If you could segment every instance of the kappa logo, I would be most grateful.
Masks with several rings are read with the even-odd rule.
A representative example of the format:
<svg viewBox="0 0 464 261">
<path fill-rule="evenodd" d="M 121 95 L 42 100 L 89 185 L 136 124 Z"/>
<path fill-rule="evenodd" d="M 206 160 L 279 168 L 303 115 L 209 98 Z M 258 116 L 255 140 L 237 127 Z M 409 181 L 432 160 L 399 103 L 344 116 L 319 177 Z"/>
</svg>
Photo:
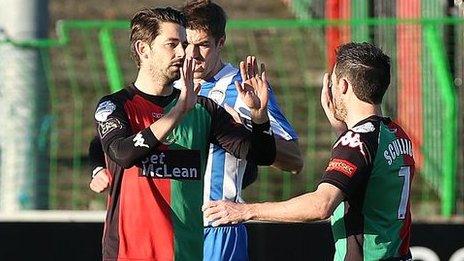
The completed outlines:
<svg viewBox="0 0 464 261">
<path fill-rule="evenodd" d="M 95 113 L 95 119 L 100 122 L 102 122 L 106 121 L 109 115 L 111 115 L 116 108 L 116 105 L 111 101 L 105 101 L 101 103 L 100 103 Z"/>
<path fill-rule="evenodd" d="M 134 144 L 134 146 L 137 147 L 144 147 L 149 148 L 149 146 L 143 142 L 145 142 L 145 141 L 141 133 L 139 133 L 133 138 Z"/>
<path fill-rule="evenodd" d="M 352 148 L 359 148 L 360 152 L 365 156 L 365 153 L 363 149 L 363 144 L 360 140 L 360 134 L 352 132 L 353 131 L 349 131 L 337 141 L 333 147 L 334 148 L 338 146 L 340 144 L 343 146 L 348 146 Z"/>
</svg>

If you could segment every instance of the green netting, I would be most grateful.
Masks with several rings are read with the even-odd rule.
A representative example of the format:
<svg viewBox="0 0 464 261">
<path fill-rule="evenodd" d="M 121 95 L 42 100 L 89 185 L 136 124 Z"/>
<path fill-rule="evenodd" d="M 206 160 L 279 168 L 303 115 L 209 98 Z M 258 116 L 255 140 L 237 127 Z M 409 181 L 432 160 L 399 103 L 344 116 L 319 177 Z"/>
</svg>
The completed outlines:
<svg viewBox="0 0 464 261">
<path fill-rule="evenodd" d="M 417 39 L 409 39 L 422 45 L 421 57 L 422 71 L 423 114 L 424 136 L 421 149 L 424 156 L 423 168 L 418 170 L 414 187 L 413 206 L 419 214 L 430 215 L 430 208 L 436 215 L 440 211 L 439 205 L 451 204 L 460 190 L 456 194 L 450 187 L 456 179 L 451 176 L 445 181 L 450 172 L 456 171 L 448 166 L 457 162 L 446 163 L 446 158 L 459 153 L 445 145 L 450 125 L 448 121 L 446 94 L 439 88 L 449 88 L 450 70 L 447 66 L 449 59 L 443 40 L 446 35 L 445 26 L 462 26 L 463 20 L 451 18 L 399 19 L 388 18 L 388 11 L 383 19 L 366 19 L 365 5 L 353 14 L 358 18 L 347 21 L 307 20 L 287 20 L 229 21 L 227 41 L 224 52 L 225 60 L 235 64 L 251 53 L 267 64 L 272 85 L 282 109 L 295 127 L 300 137 L 299 141 L 305 161 L 304 173 L 295 176 L 268 168 L 262 168 L 257 182 L 246 190 L 245 197 L 249 201 L 285 199 L 315 188 L 330 156 L 331 145 L 335 138 L 319 103 L 320 88 L 323 74 L 326 70 L 326 54 L 325 29 L 329 26 L 343 29 L 348 27 L 356 39 L 374 42 L 385 50 L 392 58 L 392 83 L 385 99 L 384 111 L 394 118 L 398 118 L 398 65 L 397 29 L 399 25 L 420 28 Z M 104 197 L 88 190 L 89 172 L 87 165 L 87 153 L 88 145 L 95 132 L 93 125 L 93 113 L 99 97 L 112 92 L 134 80 L 136 75 L 136 67 L 129 54 L 128 29 L 129 23 L 125 21 L 63 21 L 58 26 L 58 40 L 47 40 L 23 42 L 2 42 L 28 48 L 38 48 L 43 59 L 50 95 L 50 185 L 49 189 L 50 209 L 104 209 Z M 458 196 L 458 204 L 463 201 Z"/>
</svg>

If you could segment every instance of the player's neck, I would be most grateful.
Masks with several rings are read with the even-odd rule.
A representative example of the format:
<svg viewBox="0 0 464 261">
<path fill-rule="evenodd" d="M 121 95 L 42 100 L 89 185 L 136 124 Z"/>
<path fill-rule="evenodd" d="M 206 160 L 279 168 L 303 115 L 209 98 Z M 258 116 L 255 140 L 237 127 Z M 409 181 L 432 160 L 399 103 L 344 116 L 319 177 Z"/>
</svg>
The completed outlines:
<svg viewBox="0 0 464 261">
<path fill-rule="evenodd" d="M 166 80 L 156 76 L 148 69 L 140 68 L 135 82 L 134 83 L 135 87 L 142 92 L 150 95 L 161 96 L 167 96 L 171 94 L 173 90 L 172 83 L 167 82 Z"/>
<path fill-rule="evenodd" d="M 362 102 L 364 103 L 358 104 L 355 106 L 348 106 L 346 107 L 351 109 L 347 112 L 347 116 L 345 122 L 347 125 L 348 129 L 349 129 L 353 128 L 356 124 L 365 119 L 371 116 L 375 115 L 379 116 L 383 116 L 382 111 L 380 105 L 374 105 L 366 103 Z"/>
<path fill-rule="evenodd" d="M 219 73 L 224 66 L 224 64 L 221 59 L 218 59 L 218 60 L 215 65 L 213 69 L 209 74 L 210 75 L 204 76 L 206 77 L 202 80 L 209 80 L 211 79 Z"/>
</svg>

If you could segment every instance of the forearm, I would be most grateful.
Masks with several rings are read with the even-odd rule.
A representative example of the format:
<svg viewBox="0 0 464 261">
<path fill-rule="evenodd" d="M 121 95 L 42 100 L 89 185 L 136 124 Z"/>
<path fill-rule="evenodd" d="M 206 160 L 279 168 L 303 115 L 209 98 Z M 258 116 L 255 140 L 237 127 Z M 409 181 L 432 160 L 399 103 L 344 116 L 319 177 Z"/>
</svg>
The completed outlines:
<svg viewBox="0 0 464 261">
<path fill-rule="evenodd" d="M 321 205 L 317 204 L 317 200 L 311 192 L 291 199 L 286 201 L 278 202 L 271 202 L 250 204 L 246 204 L 245 213 L 246 220 L 256 220 L 278 222 L 306 222 L 326 219 L 328 217 L 325 212 L 325 208 L 323 204 Z"/>
<path fill-rule="evenodd" d="M 274 167 L 281 170 L 290 172 L 295 174 L 301 172 L 304 164 L 300 149 L 297 140 L 286 140 L 276 137 L 276 157 L 274 163 L 271 165 Z"/>
<path fill-rule="evenodd" d="M 182 118 L 185 114 L 185 113 L 179 105 L 176 105 L 165 115 L 155 122 L 150 125 L 150 129 L 155 137 L 160 141 L 163 141 L 178 124 Z"/>
<path fill-rule="evenodd" d="M 341 190 L 331 184 L 325 183 L 321 183 L 316 191 L 311 193 L 307 193 L 297 197 L 282 202 L 249 204 L 245 205 L 244 216 L 247 220 L 260 220 L 280 222 L 306 222 L 326 219 L 330 217 L 335 209 L 343 200 L 344 196 Z"/>
<path fill-rule="evenodd" d="M 117 163 L 125 168 L 130 168 L 143 158 L 147 156 L 150 152 L 161 144 L 161 140 L 162 142 L 176 126 L 184 114 L 175 106 L 171 111 L 152 124 L 147 128 L 139 132 L 128 137 L 117 137 L 108 142 L 102 141 L 108 144 L 107 152 L 109 157 Z"/>
</svg>

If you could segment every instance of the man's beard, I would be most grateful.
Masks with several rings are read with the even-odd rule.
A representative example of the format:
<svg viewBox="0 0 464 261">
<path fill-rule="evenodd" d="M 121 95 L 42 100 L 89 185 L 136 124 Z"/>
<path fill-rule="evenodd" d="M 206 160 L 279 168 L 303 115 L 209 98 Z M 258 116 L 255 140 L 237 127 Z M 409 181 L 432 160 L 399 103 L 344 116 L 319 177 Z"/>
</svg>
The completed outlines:
<svg viewBox="0 0 464 261">
<path fill-rule="evenodd" d="M 180 70 L 170 70 L 170 67 L 162 71 L 158 69 L 154 66 L 151 66 L 150 70 L 152 75 L 157 79 L 162 82 L 163 85 L 172 85 L 176 80 L 180 79 Z"/>
<path fill-rule="evenodd" d="M 180 79 L 180 70 L 176 70 L 178 71 L 170 72 L 168 71 L 167 75 L 166 73 L 166 82 L 170 85 L 174 83 L 175 81 Z"/>
<path fill-rule="evenodd" d="M 338 120 L 344 122 L 345 122 L 347 115 L 346 105 L 340 100 L 338 99 L 334 99 L 334 111 L 335 109 L 334 117 Z"/>
</svg>

